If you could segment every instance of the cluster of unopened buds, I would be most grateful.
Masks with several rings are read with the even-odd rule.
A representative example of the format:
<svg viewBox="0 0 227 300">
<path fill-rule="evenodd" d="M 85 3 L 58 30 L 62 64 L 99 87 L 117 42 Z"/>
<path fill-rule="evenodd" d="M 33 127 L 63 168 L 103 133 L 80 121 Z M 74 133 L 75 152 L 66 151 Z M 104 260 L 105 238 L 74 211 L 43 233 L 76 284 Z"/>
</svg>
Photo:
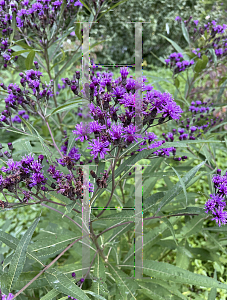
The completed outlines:
<svg viewBox="0 0 227 300">
<path fill-rule="evenodd" d="M 214 190 L 215 190 L 214 194 L 210 194 L 210 197 L 205 204 L 206 213 L 211 213 L 213 217 L 211 220 L 215 220 L 219 227 L 223 224 L 227 224 L 227 215 L 226 206 L 227 186 L 227 171 L 225 175 L 221 175 L 221 170 L 217 168 L 217 174 L 213 176 L 212 181 L 214 185 Z"/>
<path fill-rule="evenodd" d="M 90 173 L 92 177 L 96 179 L 96 183 L 99 188 L 107 188 L 107 184 L 106 182 L 109 176 L 107 173 L 107 170 L 104 171 L 104 173 L 100 173 L 104 175 L 101 177 L 97 177 L 96 173 L 92 170 L 91 169 Z"/>
</svg>

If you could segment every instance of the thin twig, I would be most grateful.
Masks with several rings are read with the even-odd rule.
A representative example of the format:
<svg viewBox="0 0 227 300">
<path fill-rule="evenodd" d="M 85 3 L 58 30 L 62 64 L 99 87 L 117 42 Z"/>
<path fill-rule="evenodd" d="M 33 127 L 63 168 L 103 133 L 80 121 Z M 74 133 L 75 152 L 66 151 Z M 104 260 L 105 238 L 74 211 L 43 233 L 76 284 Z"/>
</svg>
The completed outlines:
<svg viewBox="0 0 227 300">
<path fill-rule="evenodd" d="M 59 214 L 63 215 L 75 224 L 81 229 L 82 229 L 81 225 L 80 225 L 75 221 L 68 216 L 63 214 L 62 212 L 58 210 L 43 203 L 41 205 L 46 207 L 54 211 L 59 213 Z"/>
<path fill-rule="evenodd" d="M 77 239 L 64 249 L 53 261 L 49 264 L 38 274 L 28 283 L 20 290 L 16 293 L 12 299 L 12 300 L 14 299 L 20 294 L 29 286 L 38 278 L 48 269 L 61 257 L 64 253 L 72 247 L 75 243 L 84 238 L 87 236 L 89 236 L 89 234 L 88 234 L 84 235 L 84 236 Z"/>
</svg>

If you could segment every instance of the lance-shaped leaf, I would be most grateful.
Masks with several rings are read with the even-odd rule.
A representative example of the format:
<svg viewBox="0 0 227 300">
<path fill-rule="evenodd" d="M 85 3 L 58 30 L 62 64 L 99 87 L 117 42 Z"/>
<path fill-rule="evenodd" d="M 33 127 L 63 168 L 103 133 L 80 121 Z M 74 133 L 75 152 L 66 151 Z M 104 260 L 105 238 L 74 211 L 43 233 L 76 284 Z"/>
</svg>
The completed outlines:
<svg viewBox="0 0 227 300">
<path fill-rule="evenodd" d="M 45 275 L 51 287 L 52 287 L 59 292 L 63 293 L 72 297 L 82 300 L 89 300 L 89 299 L 83 291 L 72 281 L 65 275 L 59 271 L 53 268 L 49 269 L 45 272 Z"/>
<path fill-rule="evenodd" d="M 168 38 L 161 34 L 159 34 L 160 36 L 164 38 L 169 42 L 172 44 L 172 45 L 178 52 L 183 54 L 183 58 L 186 60 L 189 60 L 189 58 L 187 54 L 185 54 L 184 50 L 176 43 L 172 40 Z"/>
<path fill-rule="evenodd" d="M 120 294 L 123 298 L 124 299 L 126 299 L 126 294 L 129 298 L 127 299 L 136 300 L 136 290 L 138 289 L 138 285 L 136 281 L 132 278 L 131 278 L 125 273 L 121 270 L 118 269 L 114 266 L 110 264 L 108 264 L 109 268 L 110 271 L 117 284 Z"/>
<path fill-rule="evenodd" d="M 166 194 L 163 198 L 158 207 L 156 214 L 161 210 L 161 208 L 167 204 L 177 196 L 183 189 L 181 182 L 179 182 L 167 193 Z M 200 168 L 206 163 L 204 162 L 201 163 L 195 167 L 185 175 L 182 179 L 182 180 L 186 186 L 187 185 L 195 175 Z"/>
<path fill-rule="evenodd" d="M 212 278 L 194 273 L 187 270 L 182 269 L 173 265 L 167 263 L 150 260 L 144 260 L 143 265 L 143 273 L 149 276 L 155 277 L 157 279 L 172 281 L 176 283 L 186 284 L 190 284 L 198 286 L 213 288 L 218 288 L 227 290 L 227 284 L 222 283 Z M 123 265 L 126 267 L 134 268 L 134 265 Z"/>
<path fill-rule="evenodd" d="M 44 296 L 39 300 L 51 300 L 55 297 L 58 296 L 59 292 L 57 290 L 53 289 L 52 290 L 48 292 L 45 296 Z"/>
<path fill-rule="evenodd" d="M 25 65 L 27 70 L 30 70 L 33 66 L 33 62 L 35 55 L 35 51 L 33 50 L 31 50 L 27 56 L 26 60 L 25 61 Z"/>
<path fill-rule="evenodd" d="M 19 243 L 19 240 L 11 235 L 0 230 L 0 240 L 8 246 L 13 249 L 16 250 L 17 247 Z M 28 257 L 33 259 L 40 263 L 42 265 L 43 265 L 41 261 L 37 257 L 35 254 L 31 254 L 31 251 L 27 251 L 27 253 Z M 12 254 L 5 259 L 3 264 L 4 268 L 8 265 L 12 258 L 13 254 Z"/>
<path fill-rule="evenodd" d="M 48 118 L 53 115 L 57 113 L 58 113 L 62 112 L 66 110 L 70 110 L 73 109 L 79 105 L 83 104 L 82 103 L 82 101 L 80 97 L 77 98 L 77 99 L 71 102 L 69 102 L 65 104 L 58 106 L 58 107 L 53 109 L 46 117 L 47 118 Z"/>
<path fill-rule="evenodd" d="M 105 296 L 108 292 L 107 287 L 105 281 L 106 281 L 105 266 L 100 256 L 101 255 L 97 255 L 95 259 L 94 270 L 93 275 L 94 277 L 92 281 L 92 291 L 98 295 Z"/>
<path fill-rule="evenodd" d="M 208 300 L 215 300 L 216 299 L 217 289 L 216 288 L 212 288 L 209 294 Z M 215 268 L 214 275 L 214 279 L 217 279 L 217 272 Z"/>
<path fill-rule="evenodd" d="M 190 41 L 188 31 L 183 21 L 181 22 L 182 32 L 184 37 L 188 44 L 190 44 Z"/>
<path fill-rule="evenodd" d="M 8 286 L 9 292 L 12 290 L 13 286 L 17 281 L 23 269 L 25 263 L 26 257 L 27 248 L 29 244 L 36 227 L 40 219 L 41 218 L 37 218 L 34 222 L 26 232 L 20 241 L 16 249 L 11 262 L 8 273 Z"/>
</svg>

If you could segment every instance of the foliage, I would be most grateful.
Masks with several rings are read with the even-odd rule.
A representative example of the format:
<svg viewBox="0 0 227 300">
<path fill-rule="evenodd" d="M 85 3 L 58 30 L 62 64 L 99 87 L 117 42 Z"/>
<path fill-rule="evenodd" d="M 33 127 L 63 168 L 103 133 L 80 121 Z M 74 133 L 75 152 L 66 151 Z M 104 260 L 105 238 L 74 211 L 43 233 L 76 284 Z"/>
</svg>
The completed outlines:
<svg viewBox="0 0 227 300">
<path fill-rule="evenodd" d="M 135 130 L 134 101 L 139 86 L 137 81 L 127 76 L 131 74 L 128 69 L 123 68 L 113 75 L 98 72 L 94 64 L 91 73 L 91 84 L 84 84 L 79 71 L 82 49 L 65 49 L 65 39 L 70 37 L 80 45 L 82 40 L 81 27 L 72 23 L 70 11 L 65 9 L 66 2 L 60 3 L 56 1 L 52 19 L 56 26 L 50 27 L 42 16 L 35 15 L 43 30 L 43 40 L 41 44 L 32 31 L 20 29 L 15 15 L 16 11 L 12 11 L 10 42 L 5 50 L 12 49 L 9 60 L 4 57 L 1 88 L 1 164 L 0 185 L 2 193 L 0 230 L 1 252 L 0 280 L 1 290 L 0 298 L 37 299 L 149 299 L 226 299 L 226 226 L 216 226 L 227 221 L 225 215 L 211 221 L 213 212 L 207 214 L 204 208 L 211 194 L 218 193 L 226 197 L 220 186 L 213 186 L 212 176 L 221 172 L 223 181 L 227 170 L 226 159 L 225 115 L 226 103 L 226 56 L 217 52 L 222 46 L 215 46 L 214 38 L 222 42 L 223 26 L 214 37 L 211 30 L 204 33 L 194 40 L 190 33 L 190 20 L 175 27 L 176 37 L 181 30 L 185 43 L 166 36 L 160 25 L 163 53 L 157 50 L 159 61 L 164 67 L 144 72 L 148 80 L 144 94 L 144 105 L 142 109 L 142 128 L 147 133 L 140 136 Z M 116 8 L 111 1 L 84 1 L 76 2 L 75 20 L 94 21 L 107 16 L 104 23 L 111 18 L 109 11 Z M 135 278 L 135 271 L 141 274 L 137 259 L 139 251 L 135 242 L 135 216 L 138 178 L 142 172 L 143 190 L 138 192 L 144 201 L 140 213 L 143 219 L 143 278 Z M 85 235 L 83 226 L 86 216 L 86 196 L 90 193 L 89 234 Z M 164 55 L 167 43 L 183 56 L 178 57 L 176 53 L 165 60 L 160 55 Z M 131 9 L 132 2 L 118 1 L 119 7 Z M 90 258 L 84 254 L 84 244 L 90 243 Z M 92 102 L 90 113 L 80 106 Z M 149 47 L 158 40 L 146 38 Z M 184 68 L 180 64 L 190 60 L 194 62 Z M 164 15 L 170 17 L 171 5 Z M 192 52 L 199 47 L 201 56 Z M 89 165 L 91 178 L 86 180 Z M 109 121 L 105 116 L 104 111 L 109 112 Z M 119 111 L 114 111 L 115 104 L 119 106 Z M 128 38 L 131 42 L 134 38 L 129 34 Z M 98 59 L 103 62 L 105 54 Z M 85 129 L 85 121 L 90 122 Z"/>
</svg>

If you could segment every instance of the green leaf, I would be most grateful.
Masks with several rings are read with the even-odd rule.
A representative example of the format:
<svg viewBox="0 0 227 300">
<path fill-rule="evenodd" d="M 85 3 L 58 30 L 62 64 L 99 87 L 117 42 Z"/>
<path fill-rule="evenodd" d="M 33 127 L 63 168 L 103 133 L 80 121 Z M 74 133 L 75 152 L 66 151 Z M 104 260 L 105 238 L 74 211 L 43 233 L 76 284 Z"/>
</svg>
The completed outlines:
<svg viewBox="0 0 227 300">
<path fill-rule="evenodd" d="M 172 281 L 176 283 L 186 284 L 190 284 L 198 286 L 213 288 L 227 289 L 227 285 L 216 280 L 212 278 L 194 273 L 188 271 L 167 263 L 150 260 L 144 260 L 143 265 L 143 273 L 149 276 L 155 277 L 155 278 L 163 280 Z M 134 266 L 132 265 L 123 265 L 126 267 L 134 268 Z"/>
<path fill-rule="evenodd" d="M 79 96 L 78 99 L 75 100 L 71 102 L 69 102 L 65 104 L 61 105 L 56 108 L 52 109 L 52 111 L 45 117 L 48 118 L 53 115 L 57 113 L 63 112 L 63 111 L 72 109 L 77 107 L 77 106 L 82 104 L 83 102 Z"/>
<path fill-rule="evenodd" d="M 176 88 L 179 88 L 180 84 L 180 82 L 178 78 L 176 77 L 174 81 L 174 86 L 175 84 Z"/>
<path fill-rule="evenodd" d="M 109 11 L 114 9 L 115 8 L 119 5 L 129 0 L 122 0 L 112 6 L 107 10 L 102 13 L 100 17 L 95 20 L 97 21 L 105 14 Z"/>
<path fill-rule="evenodd" d="M 68 154 L 73 147 L 75 143 L 75 134 L 72 132 L 69 137 L 67 149 L 67 156 Z"/>
<path fill-rule="evenodd" d="M 127 274 L 108 263 L 108 265 L 109 269 L 113 276 L 117 284 L 117 286 L 123 299 L 126 299 L 126 294 L 127 296 L 127 298 L 131 300 L 136 300 L 136 297 L 135 297 L 138 286 L 137 282 L 132 278 L 128 277 L 128 275 Z"/>
<path fill-rule="evenodd" d="M 164 197 L 158 207 L 156 214 L 161 210 L 161 208 L 167 204 L 173 199 L 181 192 L 183 188 L 181 184 L 181 182 L 178 182 Z M 186 185 L 190 182 L 197 172 L 205 163 L 206 162 L 203 162 L 196 166 L 187 173 L 182 179 L 183 183 Z"/>
<path fill-rule="evenodd" d="M 87 294 L 89 294 L 93 296 L 94 297 L 96 298 L 94 299 L 106 300 L 106 298 L 102 297 L 102 296 L 95 293 L 91 291 L 87 290 L 83 291 Z"/>
<path fill-rule="evenodd" d="M 14 288 L 15 290 L 19 290 L 21 289 L 35 277 L 39 273 L 38 269 L 37 271 L 29 270 L 31 271 L 23 272 L 22 272 L 19 278 L 15 284 Z M 39 277 L 26 288 L 29 289 L 40 289 L 44 287 L 49 287 L 49 284 L 46 279 L 44 275 L 43 274 Z"/>
<path fill-rule="evenodd" d="M 51 162 L 51 160 L 50 153 L 51 153 L 49 149 L 45 144 L 44 139 L 43 139 L 35 128 L 23 118 L 22 118 L 19 116 L 23 123 L 25 123 L 25 124 L 28 128 L 31 133 L 32 133 L 32 128 L 35 131 L 39 139 L 42 146 L 44 152 L 49 161 Z"/>
<path fill-rule="evenodd" d="M 92 291 L 98 295 L 105 296 L 107 295 L 108 291 L 105 281 L 106 281 L 105 266 L 99 254 L 98 254 L 95 259 L 94 270 L 92 280 Z"/>
<path fill-rule="evenodd" d="M 4 232 L 5 231 L 0 230 L 0 240 L 12 249 L 15 251 L 19 243 L 19 240 L 14 237 L 13 236 L 9 234 Z M 43 266 L 42 262 L 40 261 L 38 257 L 29 250 L 27 252 L 28 257 L 33 259 L 38 262 Z M 4 268 L 5 268 L 7 264 L 8 256 L 4 261 L 3 266 L 4 264 Z M 9 261 L 11 260 L 10 258 Z"/>
<path fill-rule="evenodd" d="M 217 289 L 216 288 L 212 288 L 209 294 L 208 300 L 215 300 L 216 298 L 217 293 Z M 214 275 L 214 279 L 217 280 L 217 272 L 215 268 Z"/>
<path fill-rule="evenodd" d="M 190 60 L 190 59 L 186 53 L 185 55 L 185 51 L 176 43 L 170 39 L 161 34 L 157 34 L 164 38 L 169 42 L 171 43 L 174 48 L 179 52 L 177 53 L 181 53 L 183 54 L 183 58 L 186 60 Z"/>
<path fill-rule="evenodd" d="M 222 95 L 223 94 L 226 87 L 227 81 L 227 79 L 226 79 L 223 84 L 222 84 L 218 94 L 217 99 L 217 100 L 215 101 L 220 102 Z"/>
<path fill-rule="evenodd" d="M 89 12 L 91 13 L 91 11 L 89 7 L 87 5 L 83 0 L 80 0 L 80 1 Z"/>
<path fill-rule="evenodd" d="M 219 226 L 212 226 L 214 227 L 209 227 L 202 229 L 205 230 L 217 232 L 226 232 L 227 230 L 227 226 L 217 227 Z"/>
<path fill-rule="evenodd" d="M 183 35 L 188 44 L 190 45 L 190 43 L 188 31 L 183 21 L 181 21 L 181 26 Z"/>
<path fill-rule="evenodd" d="M 178 246 L 177 249 L 176 262 L 176 266 L 184 269 L 188 269 L 189 261 L 190 263 L 189 257 L 192 258 L 192 254 L 183 246 Z"/>
<path fill-rule="evenodd" d="M 181 230 L 180 234 L 177 235 L 178 238 L 185 238 L 191 236 L 196 233 L 201 231 L 202 229 L 203 222 L 206 217 L 207 219 L 207 217 L 206 213 L 204 217 L 201 216 L 201 215 L 193 217 L 192 219 L 186 222 L 186 224 Z"/>
<path fill-rule="evenodd" d="M 199 73 L 204 69 L 205 69 L 208 62 L 208 58 L 205 54 L 204 56 L 203 54 L 202 59 L 198 59 L 198 60 L 194 68 L 195 72 Z"/>
<path fill-rule="evenodd" d="M 61 217 L 63 218 L 66 214 L 70 213 L 77 203 L 76 202 L 76 201 L 73 202 L 65 206 L 66 212 L 65 210 L 65 214 Z"/>
<path fill-rule="evenodd" d="M 50 69 L 50 71 L 56 66 L 59 64 L 61 64 L 63 61 L 64 63 L 64 61 L 66 57 L 66 56 L 65 52 L 61 49 L 60 49 L 62 53 L 62 59 L 60 61 L 55 63 Z"/>
<path fill-rule="evenodd" d="M 155 228 L 153 228 L 150 232 L 143 234 L 143 250 L 145 253 L 145 247 L 151 247 L 158 242 L 164 233 L 168 228 L 166 224 L 164 223 L 161 224 Z M 131 258 L 132 260 L 134 257 L 134 253 L 135 249 L 134 248 L 134 243 L 124 258 L 123 263 L 124 263 Z M 142 249 L 140 250 L 139 248 L 139 251 L 142 251 Z M 171 222 L 175 222 L 173 221 L 171 220 Z"/>
<path fill-rule="evenodd" d="M 58 296 L 59 292 L 57 290 L 53 289 L 52 290 L 48 292 L 45 296 L 44 296 L 39 300 L 51 300 L 56 297 Z"/>
<path fill-rule="evenodd" d="M 18 45 L 23 48 L 31 50 L 35 50 L 33 48 L 25 43 L 23 39 L 22 40 L 16 41 L 13 42 L 17 45 Z"/>
<path fill-rule="evenodd" d="M 186 207 L 188 202 L 186 188 L 184 183 L 181 177 L 176 170 L 177 169 L 174 169 L 171 165 L 171 167 L 174 171 L 178 177 L 184 192 L 186 203 Z"/>
<path fill-rule="evenodd" d="M 173 226 L 167 218 L 163 218 L 162 221 L 166 224 L 170 231 L 177 246 L 178 246 L 178 244 L 175 236 L 175 232 L 174 231 Z"/>
<path fill-rule="evenodd" d="M 19 56 L 20 54 L 31 51 L 29 50 L 19 50 L 21 51 L 16 51 L 11 54 L 11 57 Z"/>
<path fill-rule="evenodd" d="M 150 299 L 161 300 L 169 300 L 173 297 L 170 295 L 170 291 L 169 291 L 162 286 L 151 282 L 140 282 L 142 283 L 138 283 L 141 289 L 142 290 L 138 290 Z"/>
<path fill-rule="evenodd" d="M 212 49 L 208 49 L 211 54 L 212 59 L 216 68 L 217 65 L 217 57 L 215 52 L 213 48 Z"/>
<path fill-rule="evenodd" d="M 33 50 L 31 50 L 28 55 L 25 61 L 25 66 L 27 70 L 28 70 L 32 69 L 33 65 L 33 61 L 35 56 L 35 51 Z"/>
<path fill-rule="evenodd" d="M 226 254 L 227 254 L 227 252 L 220 242 L 211 234 L 208 232 L 204 233 L 208 236 L 209 240 L 209 241 L 213 241 L 213 242 L 215 245 L 216 246 L 223 252 Z"/>
<path fill-rule="evenodd" d="M 11 291 L 14 285 L 17 281 L 23 269 L 25 263 L 26 257 L 27 248 L 29 244 L 33 234 L 40 219 L 41 218 L 37 218 L 23 236 L 18 245 L 12 258 L 8 273 L 8 286 L 9 292 Z"/>
<path fill-rule="evenodd" d="M 75 32 L 76 35 L 79 40 L 82 41 L 81 30 L 81 23 L 76 23 Z"/>
<path fill-rule="evenodd" d="M 157 193 L 152 195 L 144 200 L 143 205 L 143 213 L 144 213 L 152 209 L 155 204 L 156 204 L 159 199 L 164 198 L 162 197 L 166 194 L 163 192 L 159 192 Z"/>
<path fill-rule="evenodd" d="M 51 286 L 56 290 L 59 292 L 63 293 L 72 297 L 79 298 L 77 299 L 84 300 L 89 300 L 89 299 L 83 291 L 72 281 L 65 275 L 59 271 L 53 268 L 51 268 L 47 270 L 46 269 L 45 274 L 46 278 Z"/>
</svg>

